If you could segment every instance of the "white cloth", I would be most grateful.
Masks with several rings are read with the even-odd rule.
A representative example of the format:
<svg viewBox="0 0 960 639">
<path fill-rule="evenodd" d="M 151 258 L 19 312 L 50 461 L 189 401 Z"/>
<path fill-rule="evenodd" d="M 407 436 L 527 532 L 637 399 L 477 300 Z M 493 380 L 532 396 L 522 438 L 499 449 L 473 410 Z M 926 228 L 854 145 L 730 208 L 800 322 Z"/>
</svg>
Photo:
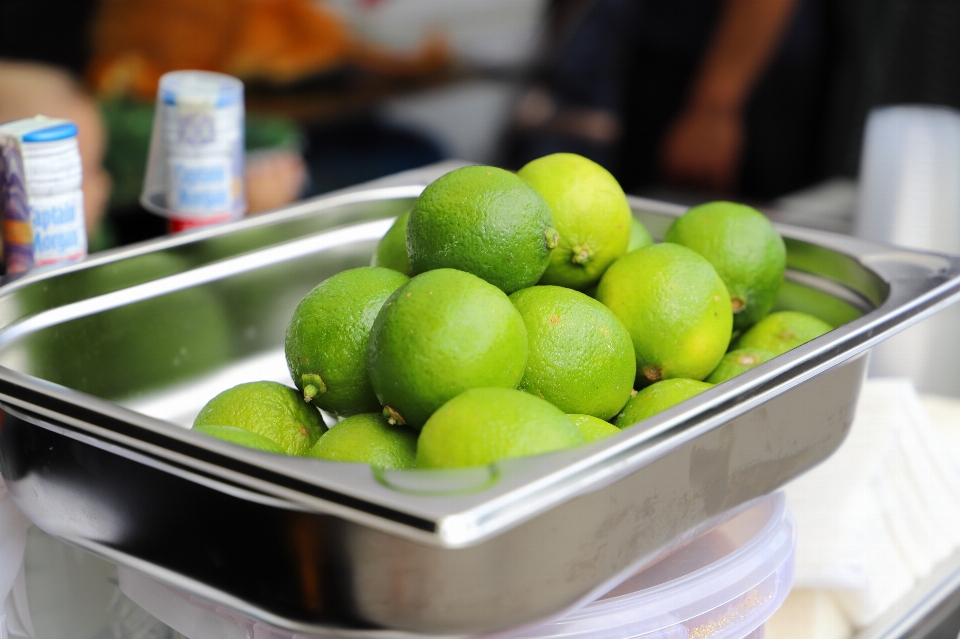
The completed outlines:
<svg viewBox="0 0 960 639">
<path fill-rule="evenodd" d="M 787 500 L 798 522 L 796 588 L 829 590 L 854 627 L 867 626 L 960 546 L 960 471 L 936 432 L 909 379 L 869 379 L 864 385 L 851 432 L 839 450 L 820 466 L 791 483 L 786 490 Z"/>
<path fill-rule="evenodd" d="M 1 479 L 0 482 L 0 603 L 0 638 L 5 639 L 9 636 L 24 637 L 33 637 L 33 629 L 27 603 L 23 567 L 23 563 L 27 531 L 31 524 L 14 503 Z"/>
</svg>

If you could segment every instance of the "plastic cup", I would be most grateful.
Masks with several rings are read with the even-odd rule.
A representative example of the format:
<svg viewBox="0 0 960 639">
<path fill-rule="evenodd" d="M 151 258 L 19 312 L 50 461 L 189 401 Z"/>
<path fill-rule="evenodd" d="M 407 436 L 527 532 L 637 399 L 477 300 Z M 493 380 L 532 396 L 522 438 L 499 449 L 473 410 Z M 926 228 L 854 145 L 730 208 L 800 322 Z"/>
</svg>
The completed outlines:
<svg viewBox="0 0 960 639">
<path fill-rule="evenodd" d="M 943 107 L 913 105 L 878 108 L 872 111 L 867 121 L 861 158 L 859 203 L 855 232 L 858 236 L 911 248 L 960 255 L 960 111 Z M 870 373 L 874 376 L 910 376 L 920 391 L 960 396 L 960 341 L 955 328 L 960 319 L 960 307 L 951 307 L 873 348 Z"/>
<path fill-rule="evenodd" d="M 162 76 L 159 85 L 147 172 L 141 197 L 141 204 L 150 211 L 169 218 L 171 232 L 228 221 L 242 217 L 246 209 L 244 189 L 244 121 L 243 86 L 241 81 L 228 75 L 202 71 L 175 71 Z"/>
</svg>

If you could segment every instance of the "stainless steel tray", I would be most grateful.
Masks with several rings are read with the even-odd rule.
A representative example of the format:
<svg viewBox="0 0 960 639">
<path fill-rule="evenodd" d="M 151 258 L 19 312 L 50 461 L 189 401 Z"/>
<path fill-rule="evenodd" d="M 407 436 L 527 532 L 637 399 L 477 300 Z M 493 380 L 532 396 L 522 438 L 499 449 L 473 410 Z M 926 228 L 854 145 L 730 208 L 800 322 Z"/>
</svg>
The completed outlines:
<svg viewBox="0 0 960 639">
<path fill-rule="evenodd" d="M 960 296 L 960 260 L 783 226 L 790 272 L 780 304 L 847 322 L 832 332 L 605 441 L 573 450 L 468 470 L 373 472 L 367 466 L 282 457 L 234 446 L 184 429 L 205 401 L 228 386 L 255 379 L 288 381 L 282 351 L 285 326 L 298 300 L 322 279 L 342 269 L 367 264 L 378 239 L 427 182 L 455 165 L 444 164 L 219 228 L 178 236 L 91 258 L 81 264 L 21 278 L 0 288 L 0 471 L 20 508 L 43 530 L 157 579 L 273 624 L 298 631 L 343 634 L 473 634 L 504 629 L 546 618 L 593 596 L 759 495 L 766 494 L 830 455 L 841 443 L 850 425 L 871 345 L 953 302 Z M 682 207 L 632 198 L 635 213 L 658 237 Z"/>
</svg>

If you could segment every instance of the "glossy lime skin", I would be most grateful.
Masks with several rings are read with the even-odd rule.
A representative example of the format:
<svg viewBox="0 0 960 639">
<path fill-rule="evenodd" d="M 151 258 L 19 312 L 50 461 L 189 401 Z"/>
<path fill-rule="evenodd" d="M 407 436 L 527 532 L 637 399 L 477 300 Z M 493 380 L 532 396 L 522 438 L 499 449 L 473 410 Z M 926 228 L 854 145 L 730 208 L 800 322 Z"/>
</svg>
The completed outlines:
<svg viewBox="0 0 960 639">
<path fill-rule="evenodd" d="M 630 240 L 632 213 L 624 193 L 616 179 L 600 165 L 580 155 L 569 153 L 555 153 L 531 161 L 518 171 L 518 175 L 540 192 L 549 203 L 559 238 L 559 244 L 551 253 L 549 266 L 540 280 L 540 284 L 557 285 L 583 290 L 595 284 L 609 265 L 626 251 Z"/>
<path fill-rule="evenodd" d="M 753 348 L 771 351 L 779 355 L 799 346 L 830 331 L 834 328 L 825 322 L 811 315 L 795 311 L 780 311 L 769 315 L 756 324 L 740 337 L 736 344 L 737 348 Z"/>
<path fill-rule="evenodd" d="M 201 425 L 194 428 L 197 431 L 232 443 L 251 448 L 274 453 L 285 454 L 285 451 L 275 442 L 252 431 L 230 426 L 207 426 Z"/>
<path fill-rule="evenodd" d="M 653 238 L 644 225 L 635 218 L 631 218 L 631 226 L 630 237 L 627 249 L 627 253 L 654 244 Z"/>
<path fill-rule="evenodd" d="M 575 424 L 588 443 L 602 439 L 619 432 L 619 428 L 608 422 L 597 418 L 591 415 L 577 414 L 568 414 L 568 416 Z"/>
<path fill-rule="evenodd" d="M 604 274 L 597 291 L 597 299 L 608 307 L 625 325 L 632 338 L 637 362 L 637 377 L 643 384 L 675 377 L 701 380 L 717 366 L 727 349 L 732 329 L 732 312 L 725 286 L 709 262 L 690 249 L 674 244 L 663 243 L 649 246 L 623 255 Z"/>
<path fill-rule="evenodd" d="M 295 389 L 273 382 L 263 381 L 240 384 L 218 394 L 203 407 L 194 422 L 193 427 L 200 430 L 210 426 L 228 426 L 250 431 L 276 443 L 289 455 L 303 455 L 317 440 L 325 430 L 320 413 L 304 401 Z"/>
<path fill-rule="evenodd" d="M 415 276 L 389 298 L 374 322 L 368 353 L 370 380 L 380 402 L 400 416 L 405 424 L 419 429 L 434 411 L 446 402 L 469 388 L 482 387 L 515 388 L 520 382 L 526 365 L 528 349 L 527 332 L 520 314 L 501 290 L 473 275 L 452 269 L 437 269 Z"/>
<path fill-rule="evenodd" d="M 414 468 L 416 460 L 417 433 L 407 427 L 389 424 L 380 413 L 369 413 L 351 416 L 338 423 L 319 439 L 317 443 L 307 451 L 306 457 L 335 461 L 365 463 L 375 468 L 390 469 Z"/>
<path fill-rule="evenodd" d="M 777 356 L 777 353 L 766 350 L 750 348 L 732 350 L 726 354 L 716 368 L 704 381 L 714 384 L 721 383 L 753 368 L 761 363 L 768 361 Z"/>
<path fill-rule="evenodd" d="M 336 415 L 347 416 L 364 412 L 378 411 L 380 407 L 368 378 L 367 365 L 367 352 L 372 325 L 384 302 L 398 288 L 410 279 L 393 269 L 375 267 L 362 267 L 341 272 L 327 279 L 311 291 L 296 308 L 286 331 L 285 354 L 291 377 L 299 390 L 305 390 L 304 375 L 317 375 L 324 384 L 310 400 L 314 405 Z"/>
<path fill-rule="evenodd" d="M 452 268 L 474 274 L 508 293 L 534 284 L 540 279 L 550 260 L 553 219 L 549 205 L 539 193 L 514 174 L 499 168 L 486 166 L 468 166 L 445 174 L 429 185 L 418 198 L 408 220 L 406 240 L 411 267 L 416 274 L 439 268 Z"/>
<path fill-rule="evenodd" d="M 682 402 L 712 387 L 711 383 L 687 379 L 675 378 L 661 381 L 645 388 L 639 392 L 628 402 L 623 411 L 614 422 L 617 427 L 624 428 L 635 424 Z"/>
<path fill-rule="evenodd" d="M 690 209 L 673 223 L 665 236 L 664 241 L 680 244 L 692 249 L 707 259 L 715 268 L 728 289 L 734 309 L 734 327 L 741 330 L 753 325 L 771 310 L 784 278 L 786 259 L 786 250 L 783 240 L 773 225 L 762 213 L 746 205 L 720 201 L 703 204 Z"/>
<path fill-rule="evenodd" d="M 409 277 L 413 274 L 407 252 L 406 241 L 406 230 L 410 212 L 408 211 L 397 217 L 394 223 L 380 241 L 372 259 L 371 266 L 388 268 L 400 272 Z"/>
<path fill-rule="evenodd" d="M 524 392 L 503 388 L 476 388 L 468 390 L 447 402 L 432 415 L 421 431 L 417 452 L 417 467 L 422 468 L 447 468 L 485 465 L 499 460 L 540 454 L 575 446 L 585 442 L 585 438 L 574 424 L 563 412 L 544 400 Z"/>
<path fill-rule="evenodd" d="M 520 313 L 527 330 L 529 350 L 525 372 L 518 388 L 543 398 L 567 413 L 592 415 L 601 419 L 609 419 L 620 411 L 630 396 L 636 374 L 636 364 L 630 335 L 621 321 L 604 305 L 584 294 L 568 288 L 553 286 L 534 286 L 514 293 L 509 297 Z"/>
</svg>

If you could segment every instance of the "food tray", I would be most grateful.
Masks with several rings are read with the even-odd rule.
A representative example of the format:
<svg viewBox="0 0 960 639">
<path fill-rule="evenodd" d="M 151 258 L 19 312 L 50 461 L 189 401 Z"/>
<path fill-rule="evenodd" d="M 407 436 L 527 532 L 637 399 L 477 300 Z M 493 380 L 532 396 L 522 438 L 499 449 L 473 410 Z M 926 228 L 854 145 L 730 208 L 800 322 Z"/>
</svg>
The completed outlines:
<svg viewBox="0 0 960 639">
<path fill-rule="evenodd" d="M 0 288 L 0 471 L 18 506 L 43 530 L 166 583 L 293 632 L 354 635 L 465 634 L 493 632 L 545 619 L 592 598 L 757 497 L 767 494 L 830 455 L 840 445 L 850 425 L 871 345 L 955 301 L 960 294 L 960 260 L 796 228 L 780 227 L 788 247 L 788 276 L 780 306 L 816 312 L 841 327 L 611 438 L 573 450 L 461 470 L 376 472 L 363 465 L 284 457 L 239 447 L 183 429 L 212 395 L 237 383 L 258 379 L 287 380 L 282 348 L 285 327 L 297 302 L 319 281 L 345 268 L 365 265 L 393 217 L 407 209 L 425 184 L 456 165 L 444 164 L 225 226 L 193 232 L 89 258 L 76 265 L 25 276 Z M 681 207 L 632 197 L 633 211 L 658 238 Z"/>
</svg>

